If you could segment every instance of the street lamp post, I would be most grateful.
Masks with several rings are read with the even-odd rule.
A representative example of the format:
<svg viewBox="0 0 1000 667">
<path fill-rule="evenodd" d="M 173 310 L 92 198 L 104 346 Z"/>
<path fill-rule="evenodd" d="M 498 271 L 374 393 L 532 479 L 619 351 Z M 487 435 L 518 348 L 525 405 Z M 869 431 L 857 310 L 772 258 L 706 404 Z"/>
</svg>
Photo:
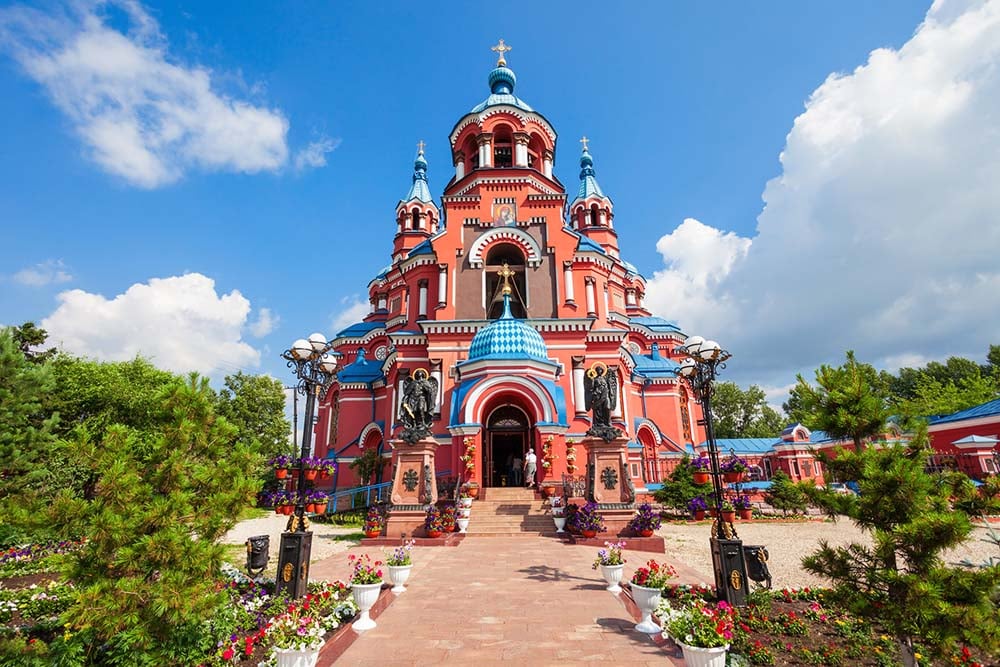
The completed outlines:
<svg viewBox="0 0 1000 667">
<path fill-rule="evenodd" d="M 676 350 L 684 356 L 680 363 L 679 374 L 688 380 L 694 395 L 701 405 L 703 414 L 701 422 L 705 427 L 709 453 L 714 496 L 717 509 L 710 540 L 717 595 L 733 606 L 745 606 L 748 581 L 743 546 L 732 523 L 724 521 L 722 509 L 723 499 L 722 476 L 711 408 L 713 387 L 718 371 L 725 367 L 725 362 L 732 356 L 729 352 L 722 350 L 718 343 L 698 336 L 691 336 Z"/>
<path fill-rule="evenodd" d="M 305 512 L 305 460 L 310 454 L 312 439 L 314 411 L 317 399 L 322 401 L 336 377 L 336 367 L 340 355 L 331 351 L 332 346 L 323 334 L 314 333 L 307 339 L 296 340 L 291 347 L 281 355 L 295 372 L 298 381 L 293 390 L 306 395 L 304 420 L 296 486 L 297 499 L 295 508 L 281 537 L 276 585 L 277 592 L 287 590 L 292 598 L 303 597 L 307 591 L 312 535 Z"/>
</svg>

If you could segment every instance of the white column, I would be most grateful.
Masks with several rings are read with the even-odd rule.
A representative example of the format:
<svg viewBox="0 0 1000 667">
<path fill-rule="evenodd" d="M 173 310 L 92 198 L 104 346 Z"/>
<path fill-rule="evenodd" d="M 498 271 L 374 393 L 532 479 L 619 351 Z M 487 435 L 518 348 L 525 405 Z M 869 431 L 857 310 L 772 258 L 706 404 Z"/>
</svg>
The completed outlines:
<svg viewBox="0 0 1000 667">
<path fill-rule="evenodd" d="M 616 407 L 611 412 L 612 418 L 621 419 L 623 414 L 623 400 L 626 393 L 624 389 L 624 380 L 619 373 L 618 382 Z"/>
<path fill-rule="evenodd" d="M 528 167 L 528 146 L 529 136 L 519 133 L 514 135 L 515 148 L 514 155 L 514 165 L 520 167 Z"/>
<path fill-rule="evenodd" d="M 584 380 L 585 368 L 581 365 L 580 367 L 576 367 L 572 369 L 574 396 L 574 405 L 576 413 L 581 413 L 586 411 L 585 404 L 585 397 Z"/>
<path fill-rule="evenodd" d="M 574 303 L 574 294 L 573 273 L 571 264 L 567 262 L 564 266 L 565 298 L 566 302 Z"/>
<path fill-rule="evenodd" d="M 599 223 L 602 227 L 607 225 L 607 218 L 606 213 L 607 212 L 602 209 L 599 213 Z"/>
<path fill-rule="evenodd" d="M 418 310 L 418 317 L 422 318 L 426 318 L 427 314 L 427 301 L 428 285 L 426 280 L 421 280 L 419 283 Z"/>
<path fill-rule="evenodd" d="M 387 307 L 387 298 L 385 294 L 380 294 L 378 297 L 378 310 L 385 310 Z"/>
<path fill-rule="evenodd" d="M 447 266 L 439 266 L 438 298 L 438 306 L 442 307 L 446 305 L 447 287 Z"/>
<path fill-rule="evenodd" d="M 589 208 L 585 210 L 586 216 L 586 226 L 594 226 L 596 222 L 593 216 L 593 210 Z"/>
<path fill-rule="evenodd" d="M 371 299 L 370 300 L 370 305 L 369 312 L 374 312 L 376 308 L 375 307 L 375 301 Z"/>
<path fill-rule="evenodd" d="M 636 306 L 636 295 L 634 289 L 626 289 L 626 306 Z"/>
<path fill-rule="evenodd" d="M 440 367 L 431 370 L 431 376 L 436 380 L 437 386 L 437 390 L 435 402 L 435 412 L 440 414 L 442 403 L 442 394 L 443 390 L 442 373 Z"/>
<path fill-rule="evenodd" d="M 454 155 L 455 175 L 456 181 L 462 179 L 465 174 L 465 157 L 463 153 L 459 152 Z"/>
<path fill-rule="evenodd" d="M 604 300 L 604 304 L 605 310 L 604 309 L 605 316 L 611 312 L 609 300 L 609 290 L 606 284 L 603 291 Z"/>
<path fill-rule="evenodd" d="M 593 278 L 585 278 L 586 288 L 586 303 L 588 316 L 596 316 L 596 290 Z"/>
<path fill-rule="evenodd" d="M 552 178 L 552 169 L 553 165 L 551 156 L 547 153 L 543 159 L 543 172 L 546 177 Z"/>
</svg>

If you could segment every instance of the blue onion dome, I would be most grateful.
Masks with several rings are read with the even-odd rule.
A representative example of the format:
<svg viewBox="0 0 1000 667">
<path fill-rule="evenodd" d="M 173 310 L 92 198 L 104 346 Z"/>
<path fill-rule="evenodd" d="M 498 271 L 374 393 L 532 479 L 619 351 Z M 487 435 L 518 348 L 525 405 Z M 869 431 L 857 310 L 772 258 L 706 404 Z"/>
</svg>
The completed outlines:
<svg viewBox="0 0 1000 667">
<path fill-rule="evenodd" d="M 469 352 L 469 361 L 481 359 L 531 359 L 548 361 L 547 348 L 541 335 L 532 327 L 512 316 L 509 305 L 509 294 L 504 293 L 504 308 L 501 317 L 476 333 L 472 341 Z"/>
<path fill-rule="evenodd" d="M 488 80 L 492 94 L 512 94 L 516 83 L 516 74 L 510 69 L 504 65 L 492 70 L 489 75 Z"/>
</svg>

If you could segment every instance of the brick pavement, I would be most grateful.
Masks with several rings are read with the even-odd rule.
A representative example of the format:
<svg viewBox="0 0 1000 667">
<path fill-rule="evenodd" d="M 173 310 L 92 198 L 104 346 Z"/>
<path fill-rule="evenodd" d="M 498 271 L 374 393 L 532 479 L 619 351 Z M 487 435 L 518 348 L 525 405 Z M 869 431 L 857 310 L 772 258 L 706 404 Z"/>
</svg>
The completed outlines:
<svg viewBox="0 0 1000 667">
<path fill-rule="evenodd" d="M 358 637 L 337 662 L 341 664 L 393 666 L 438 664 L 495 665 L 516 660 L 544 666 L 602 662 L 614 665 L 683 665 L 682 658 L 673 656 L 669 643 L 663 648 L 646 635 L 634 631 L 635 618 L 627 611 L 624 599 L 607 592 L 600 574 L 590 568 L 597 549 L 564 544 L 554 539 L 514 537 L 508 538 L 468 538 L 457 548 L 415 548 L 414 565 L 407 592 L 397 597 L 377 619 L 378 627 Z M 310 578 L 344 578 L 348 573 L 346 553 L 314 564 Z M 640 552 L 627 552 L 626 576 L 651 556 L 670 562 L 681 571 L 679 582 L 698 583 L 702 577 L 668 558 Z M 380 552 L 367 550 L 375 558 Z"/>
</svg>

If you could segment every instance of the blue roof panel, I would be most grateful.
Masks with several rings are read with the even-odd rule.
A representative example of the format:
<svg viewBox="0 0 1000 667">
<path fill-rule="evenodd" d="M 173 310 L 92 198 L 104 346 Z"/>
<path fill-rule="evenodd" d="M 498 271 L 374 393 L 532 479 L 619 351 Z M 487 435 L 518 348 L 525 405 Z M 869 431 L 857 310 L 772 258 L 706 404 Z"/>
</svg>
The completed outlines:
<svg viewBox="0 0 1000 667">
<path fill-rule="evenodd" d="M 978 418 L 1000 415 L 1000 397 L 991 401 L 942 417 L 935 419 L 931 419 L 931 424 L 937 424 L 948 423 Z"/>
<path fill-rule="evenodd" d="M 651 316 L 645 317 L 636 317 L 630 318 L 630 323 L 642 326 L 656 332 L 679 332 L 680 330 L 675 322 L 666 320 L 660 317 Z"/>
<path fill-rule="evenodd" d="M 362 337 L 367 334 L 376 329 L 384 327 L 384 322 L 375 321 L 371 322 L 362 322 L 356 323 L 340 331 L 336 334 L 335 338 L 346 337 Z"/>
<path fill-rule="evenodd" d="M 606 252 L 600 245 L 589 238 L 581 235 L 580 240 L 576 249 L 577 252 L 596 252 L 602 254 L 606 254 Z"/>
<path fill-rule="evenodd" d="M 337 375 L 337 380 L 342 384 L 371 383 L 385 379 L 381 366 L 381 362 L 377 361 L 369 361 L 365 356 L 363 349 L 359 349 L 355 362 L 342 368 Z"/>
</svg>

